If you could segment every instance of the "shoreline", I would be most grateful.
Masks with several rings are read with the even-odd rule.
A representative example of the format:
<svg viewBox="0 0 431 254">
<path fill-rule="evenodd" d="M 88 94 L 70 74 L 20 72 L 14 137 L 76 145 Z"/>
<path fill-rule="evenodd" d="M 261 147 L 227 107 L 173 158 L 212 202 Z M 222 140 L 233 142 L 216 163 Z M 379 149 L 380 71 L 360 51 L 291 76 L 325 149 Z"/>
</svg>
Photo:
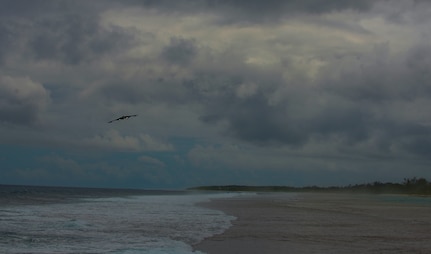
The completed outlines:
<svg viewBox="0 0 431 254">
<path fill-rule="evenodd" d="M 386 201 L 384 195 L 333 194 L 309 193 L 265 193 L 254 196 L 241 196 L 229 199 L 217 199 L 199 205 L 205 207 L 222 211 L 237 218 L 231 227 L 221 234 L 210 237 L 193 246 L 195 250 L 210 254 L 219 253 L 257 253 L 388 253 L 431 253 L 431 233 L 429 229 L 431 225 L 431 204 L 409 203 Z M 401 198 L 410 199 L 405 196 Z"/>
</svg>

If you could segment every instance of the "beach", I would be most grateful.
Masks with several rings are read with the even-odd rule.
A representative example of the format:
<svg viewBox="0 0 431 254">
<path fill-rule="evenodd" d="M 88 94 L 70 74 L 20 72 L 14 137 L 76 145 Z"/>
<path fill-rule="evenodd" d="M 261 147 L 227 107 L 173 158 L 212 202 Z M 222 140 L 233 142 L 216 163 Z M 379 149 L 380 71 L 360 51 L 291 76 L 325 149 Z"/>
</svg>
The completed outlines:
<svg viewBox="0 0 431 254">
<path fill-rule="evenodd" d="M 232 222 L 233 226 L 228 229 L 223 233 L 209 238 L 194 246 L 195 250 L 211 254 L 220 253 L 228 254 L 233 253 L 355 253 L 431 253 L 431 197 L 414 197 L 402 195 L 372 195 L 350 194 L 302 193 L 268 193 L 251 196 L 241 196 L 230 199 L 217 199 L 199 205 L 219 210 L 238 218 Z"/>
</svg>

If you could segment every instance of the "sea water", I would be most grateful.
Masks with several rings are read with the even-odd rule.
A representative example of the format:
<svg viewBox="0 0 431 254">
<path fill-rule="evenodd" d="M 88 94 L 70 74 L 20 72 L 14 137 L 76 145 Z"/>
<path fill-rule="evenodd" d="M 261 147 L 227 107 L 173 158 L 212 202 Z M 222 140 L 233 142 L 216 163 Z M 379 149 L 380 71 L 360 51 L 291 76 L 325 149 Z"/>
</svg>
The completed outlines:
<svg viewBox="0 0 431 254">
<path fill-rule="evenodd" d="M 79 189 L 80 195 L 74 195 L 74 190 L 70 189 L 66 192 L 56 192 L 52 190 L 34 195 L 30 198 L 26 197 L 27 193 L 0 191 L 0 221 L 0 253 L 155 253 L 202 253 L 193 251 L 192 245 L 197 243 L 210 236 L 221 233 L 231 226 L 231 221 L 235 218 L 218 211 L 196 206 L 195 203 L 207 201 L 211 198 L 231 197 L 237 194 L 218 194 L 178 192 L 147 193 L 143 192 L 138 195 L 129 196 L 124 193 L 117 195 L 111 191 L 112 197 L 108 195 L 90 195 L 94 190 L 87 193 Z"/>
</svg>

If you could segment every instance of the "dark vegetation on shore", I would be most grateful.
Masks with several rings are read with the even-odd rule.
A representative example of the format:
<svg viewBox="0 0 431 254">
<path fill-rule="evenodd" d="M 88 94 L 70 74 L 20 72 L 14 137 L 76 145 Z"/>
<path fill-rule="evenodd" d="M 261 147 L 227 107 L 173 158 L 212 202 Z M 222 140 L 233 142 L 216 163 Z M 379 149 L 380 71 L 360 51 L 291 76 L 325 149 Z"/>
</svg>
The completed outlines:
<svg viewBox="0 0 431 254">
<path fill-rule="evenodd" d="M 358 193 L 392 194 L 428 195 L 431 195 L 431 182 L 429 182 L 424 178 L 415 178 L 407 178 L 401 183 L 395 183 L 387 182 L 385 183 L 377 181 L 372 183 L 350 185 L 341 187 L 337 186 L 324 187 L 314 186 L 301 187 L 279 186 L 257 186 L 235 185 L 213 186 L 203 186 L 191 188 L 191 190 L 220 191 L 246 191 L 269 192 L 335 192 Z"/>
</svg>

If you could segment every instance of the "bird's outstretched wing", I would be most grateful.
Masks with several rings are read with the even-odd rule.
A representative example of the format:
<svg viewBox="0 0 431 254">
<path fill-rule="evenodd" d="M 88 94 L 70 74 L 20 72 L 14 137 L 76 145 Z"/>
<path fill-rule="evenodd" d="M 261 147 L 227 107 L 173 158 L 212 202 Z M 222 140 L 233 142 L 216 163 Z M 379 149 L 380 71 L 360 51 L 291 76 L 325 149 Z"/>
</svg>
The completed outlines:
<svg viewBox="0 0 431 254">
<path fill-rule="evenodd" d="M 113 123 L 111 122 L 127 119 L 132 117 L 136 117 L 138 115 L 136 114 L 132 115 L 124 115 L 120 117 L 109 121 L 108 123 Z"/>
</svg>

